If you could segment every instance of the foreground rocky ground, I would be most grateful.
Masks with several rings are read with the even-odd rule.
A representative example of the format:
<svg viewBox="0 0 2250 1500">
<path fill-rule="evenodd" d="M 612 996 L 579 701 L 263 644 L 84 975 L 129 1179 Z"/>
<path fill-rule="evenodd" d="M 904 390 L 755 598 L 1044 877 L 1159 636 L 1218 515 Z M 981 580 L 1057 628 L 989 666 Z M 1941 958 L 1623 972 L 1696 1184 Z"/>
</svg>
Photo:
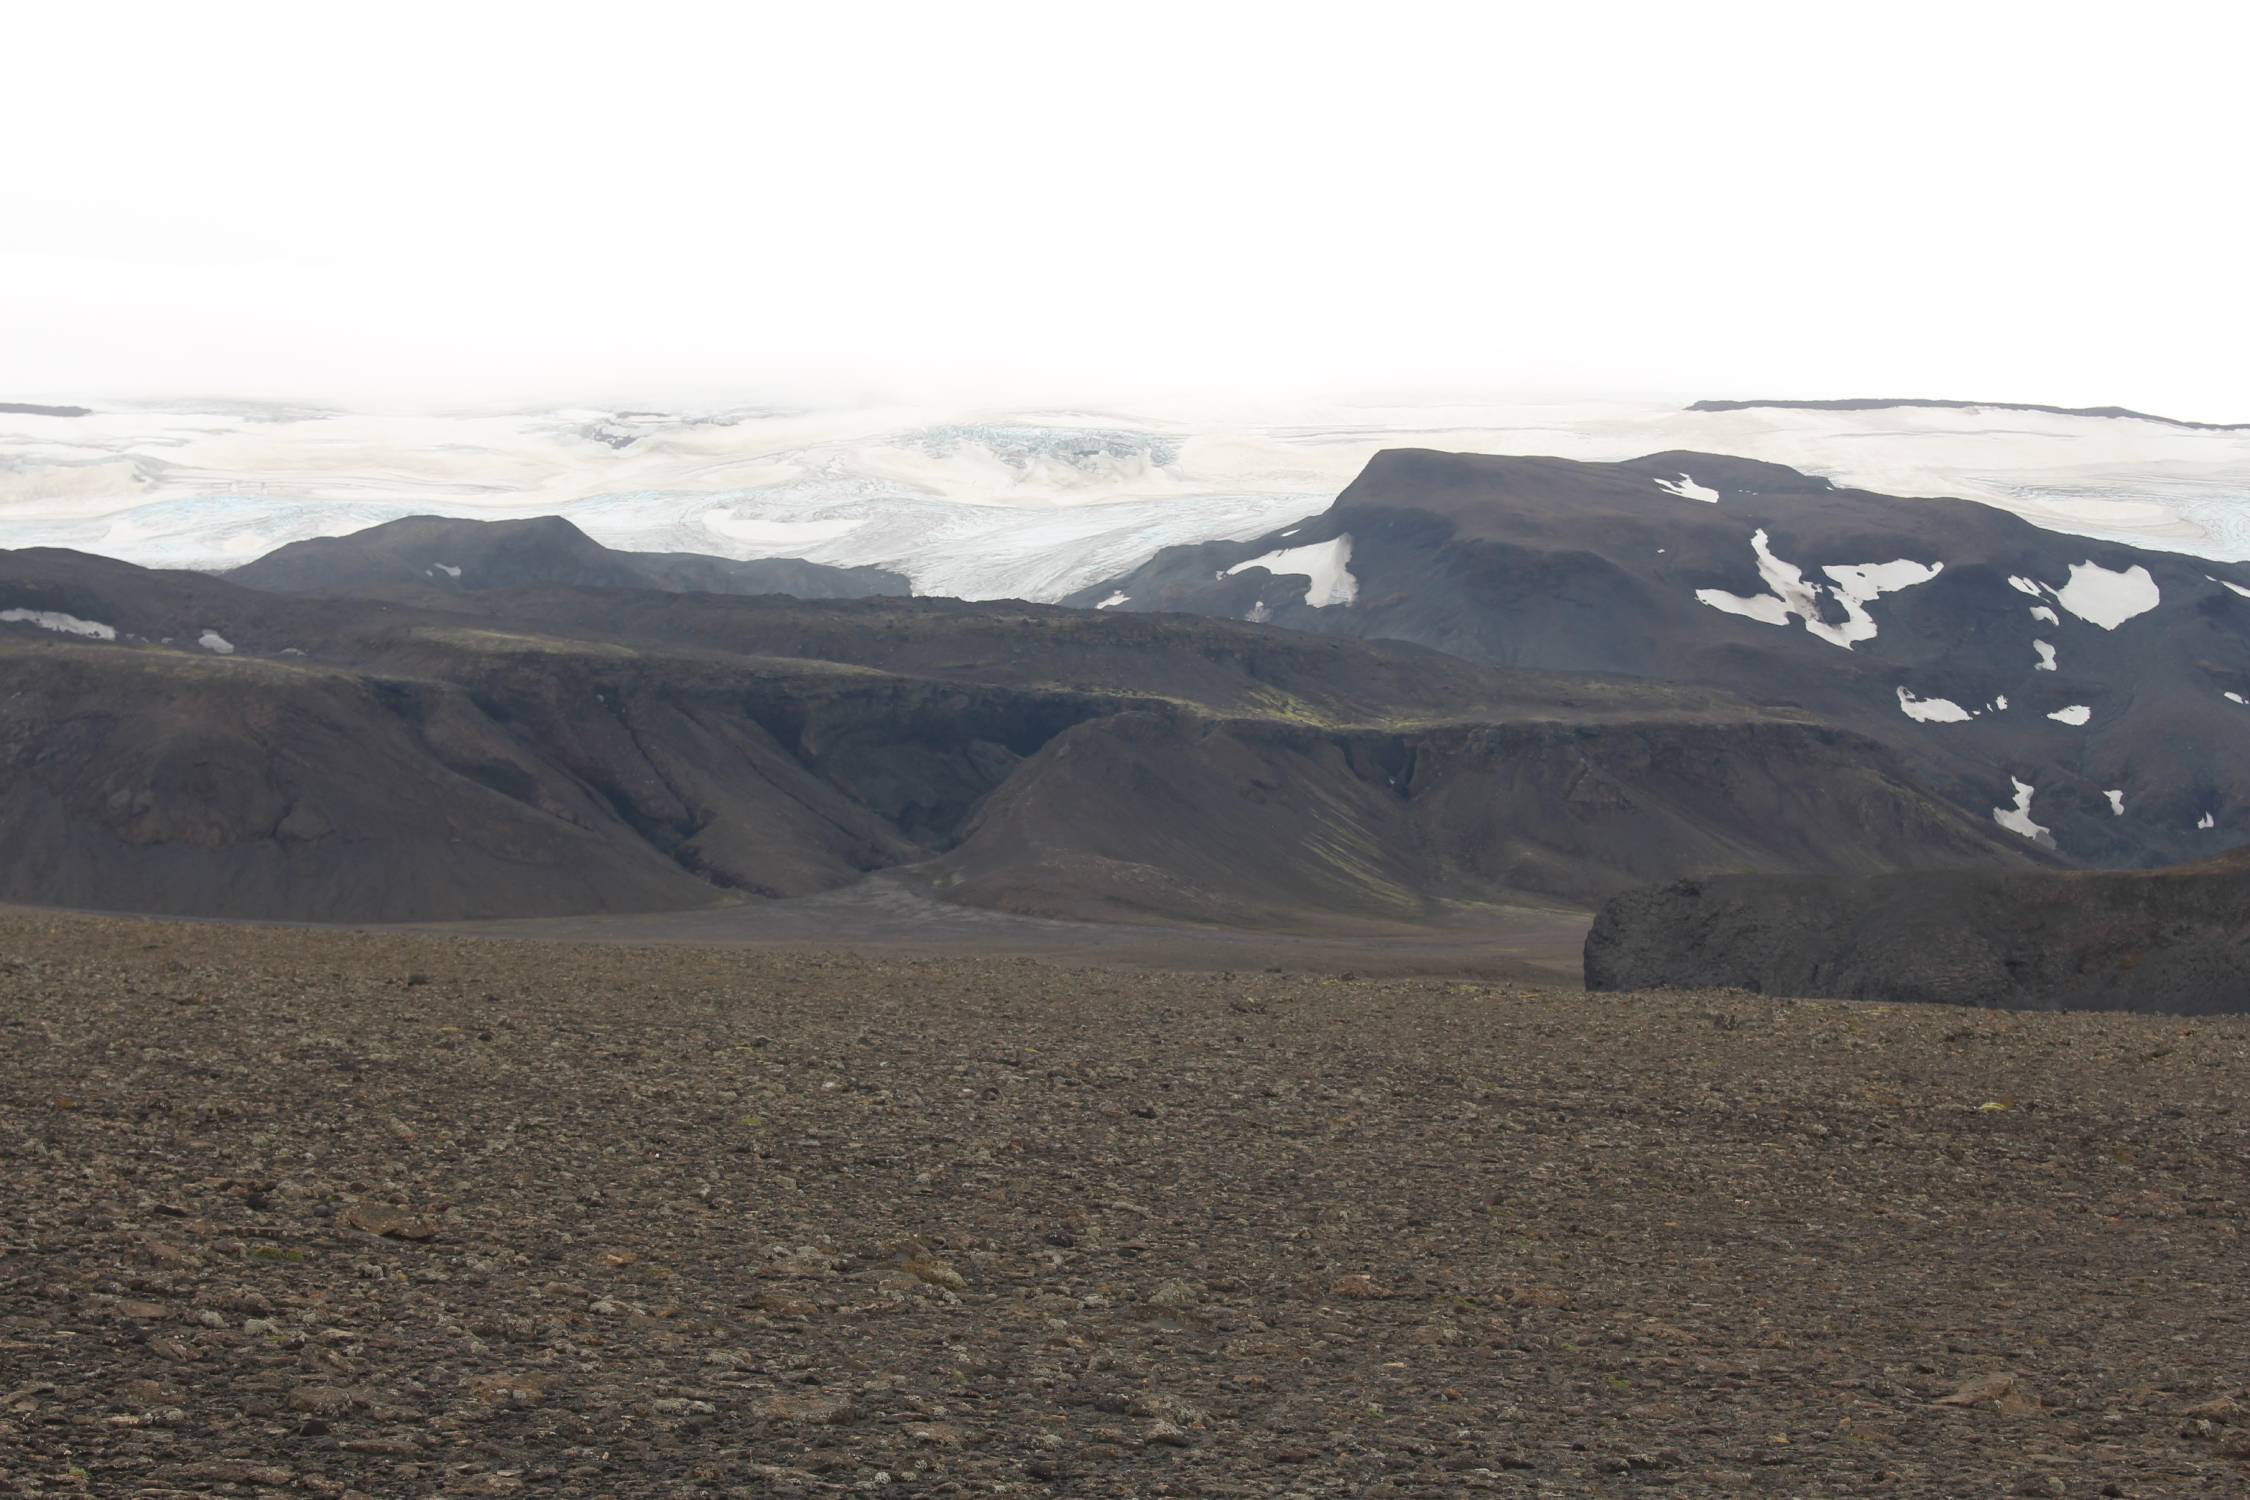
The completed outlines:
<svg viewBox="0 0 2250 1500">
<path fill-rule="evenodd" d="M 2234 1496 L 2250 1490 L 2249 1023 L 1795 1003 L 1721 993 L 1608 996 L 1429 980 L 1061 968 L 1028 958 L 882 959 L 806 951 L 596 947 L 193 926 L 0 914 L 0 1492 L 35 1494 L 1358 1496 L 1479 1494 Z"/>
</svg>

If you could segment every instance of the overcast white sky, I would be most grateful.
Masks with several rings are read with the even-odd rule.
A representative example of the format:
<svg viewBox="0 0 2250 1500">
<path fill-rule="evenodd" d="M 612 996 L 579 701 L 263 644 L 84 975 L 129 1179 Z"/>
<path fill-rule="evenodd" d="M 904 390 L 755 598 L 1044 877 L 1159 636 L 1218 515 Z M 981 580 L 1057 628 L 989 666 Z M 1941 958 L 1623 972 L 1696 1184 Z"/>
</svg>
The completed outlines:
<svg viewBox="0 0 2250 1500">
<path fill-rule="evenodd" d="M 991 395 L 1045 403 L 1166 393 L 1497 396 L 1913 395 L 2128 404 L 2199 419 L 2250 420 L 2241 59 L 2250 53 L 2249 7 L 2007 5 L 815 4 L 124 4 L 0 0 L 0 399 L 198 393 L 400 404 Z"/>
</svg>

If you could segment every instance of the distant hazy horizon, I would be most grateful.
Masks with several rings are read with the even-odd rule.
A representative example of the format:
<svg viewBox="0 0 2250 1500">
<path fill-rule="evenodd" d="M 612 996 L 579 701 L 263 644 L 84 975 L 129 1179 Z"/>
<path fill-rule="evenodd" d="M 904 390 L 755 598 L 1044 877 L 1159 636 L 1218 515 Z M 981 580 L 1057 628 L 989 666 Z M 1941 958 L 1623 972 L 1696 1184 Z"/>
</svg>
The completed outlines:
<svg viewBox="0 0 2250 1500">
<path fill-rule="evenodd" d="M 15 144 L 0 243 L 0 400 L 252 397 L 363 408 L 896 401 L 1053 405 L 1179 399 L 1543 400 L 1907 396 L 2134 407 L 2194 420 L 2250 421 L 2243 244 L 2234 66 L 2250 45 L 2244 13 L 2154 5 L 2123 19 L 1900 3 L 1874 15 L 1767 5 L 1571 7 L 1566 14 L 1409 5 L 1384 12 L 1265 6 L 637 9 L 393 6 L 380 14 L 243 3 L 216 8 L 20 7 L 0 55 L 0 130 Z"/>
<path fill-rule="evenodd" d="M 1464 391 L 1438 388 L 1290 389 L 1262 386 L 1224 390 L 1070 391 L 959 387 L 838 389 L 711 385 L 660 390 L 460 394 L 296 390 L 81 387 L 40 390 L 0 388 L 0 408 L 12 404 L 84 408 L 91 412 L 276 412 L 382 417 L 527 417 L 565 413 L 643 413 L 688 417 L 750 411 L 809 414 L 917 410 L 963 414 L 1072 416 L 1136 421 L 1217 413 L 1279 421 L 1298 414 L 1311 421 L 1355 410 L 1399 413 L 1617 409 L 1686 411 L 1696 402 L 1718 400 L 1754 406 L 1868 400 L 2006 408 L 2111 409 L 2192 425 L 2250 425 L 2250 411 L 2209 413 L 2171 410 L 2112 399 L 2056 400 L 2032 391 L 2002 395 L 1844 389 L 1645 392 Z"/>
</svg>

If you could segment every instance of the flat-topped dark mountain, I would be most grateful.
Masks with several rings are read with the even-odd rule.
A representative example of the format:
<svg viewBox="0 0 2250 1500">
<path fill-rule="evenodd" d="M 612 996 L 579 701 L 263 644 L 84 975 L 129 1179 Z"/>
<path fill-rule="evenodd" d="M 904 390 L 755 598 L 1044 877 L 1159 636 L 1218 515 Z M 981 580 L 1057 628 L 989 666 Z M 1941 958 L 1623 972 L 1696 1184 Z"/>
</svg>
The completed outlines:
<svg viewBox="0 0 2250 1500">
<path fill-rule="evenodd" d="M 1702 689 L 1491 668 L 1403 644 L 1308 636 L 1227 621 L 898 598 L 819 602 L 607 587 L 292 596 L 44 548 L 0 555 L 0 866 L 0 900 L 239 916 L 404 919 L 671 909 L 737 896 L 807 894 L 900 866 L 947 899 L 1031 913 L 1295 927 L 1426 922 L 1515 901 L 1587 908 L 1617 890 L 1691 874 L 1744 870 L 1868 873 L 1923 863 L 2010 868 L 2044 857 L 1924 793 L 1868 738 Z"/>
<path fill-rule="evenodd" d="M 1692 403 L 1686 410 L 1701 412 L 1718 412 L 1763 409 L 1830 411 L 1862 411 L 1907 408 L 2014 411 L 2078 417 L 2142 420 L 2185 429 L 2219 431 L 2250 431 L 2250 423 L 2221 424 L 2172 418 L 2115 406 L 2077 408 L 2031 403 L 1970 401 L 1923 398 L 1846 398 L 1822 400 L 1784 400 L 1768 399 L 1734 400 L 1706 399 Z"/>
<path fill-rule="evenodd" d="M 1256 540 L 1177 547 L 1068 601 L 1109 613 L 1183 610 L 1358 637 L 1408 640 L 1473 660 L 1548 670 L 1611 673 L 1715 689 L 1763 704 L 1806 711 L 1886 743 L 1921 781 L 1973 817 L 2080 864 L 2135 868 L 2201 858 L 2250 832 L 2250 568 L 2049 532 L 1987 505 L 1847 491 L 1780 465 L 1682 451 L 1611 464 L 1403 450 L 1379 454 L 1325 513 Z"/>
<path fill-rule="evenodd" d="M 476 591 L 550 585 L 745 594 L 780 593 L 802 598 L 848 598 L 911 593 L 906 577 L 875 567 L 840 568 L 794 559 L 733 560 L 697 554 L 636 553 L 605 548 L 567 520 L 554 516 L 488 521 L 427 516 L 404 518 L 339 537 L 316 538 L 289 544 L 224 575 L 232 581 L 261 589 L 298 593 L 355 592 L 388 589 Z"/>
<path fill-rule="evenodd" d="M 2181 1014 L 2250 1012 L 2250 846 L 2198 864 L 2155 871 L 2022 874 L 1948 871 L 1854 879 L 1723 877 L 1622 894 L 1603 907 L 1587 941 L 1585 971 L 1589 989 L 1717 986 L 1793 996 L 1937 1002 L 2048 1010 L 2102 1009 Z"/>
</svg>

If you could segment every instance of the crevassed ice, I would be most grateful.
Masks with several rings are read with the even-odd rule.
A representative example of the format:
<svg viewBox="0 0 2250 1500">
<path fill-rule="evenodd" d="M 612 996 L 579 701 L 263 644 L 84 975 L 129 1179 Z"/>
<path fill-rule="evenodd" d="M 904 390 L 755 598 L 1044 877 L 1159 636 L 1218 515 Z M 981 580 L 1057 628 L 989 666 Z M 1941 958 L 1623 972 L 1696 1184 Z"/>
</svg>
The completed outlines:
<svg viewBox="0 0 2250 1500">
<path fill-rule="evenodd" d="M 1995 822 L 2003 828 L 2035 841 L 2051 841 L 2051 829 L 2033 822 L 2029 815 L 2035 789 L 2031 784 L 2010 776 L 2014 794 L 2014 805 L 2010 808 L 1995 807 L 1991 812 Z"/>
<path fill-rule="evenodd" d="M 2090 705 L 2071 705 L 2046 714 L 2049 719 L 2073 726 L 2082 726 L 2090 722 L 2091 712 Z"/>
<path fill-rule="evenodd" d="M 1845 649 L 1877 635 L 1877 624 L 1865 606 L 1882 595 L 1929 581 L 1943 571 L 1943 563 L 1923 564 L 1904 559 L 1882 563 L 1825 565 L 1822 570 L 1831 581 L 1825 588 L 1843 608 L 1847 619 L 1839 626 L 1821 619 L 1819 602 L 1825 586 L 1805 581 L 1801 568 L 1772 554 L 1768 533 L 1762 528 L 1753 532 L 1752 546 L 1759 574 L 1771 592 L 1763 595 L 1742 596 L 1715 589 L 1698 589 L 1695 598 L 1708 606 L 1773 625 L 1786 625 L 1791 614 L 1803 618 L 1807 632 Z"/>
<path fill-rule="evenodd" d="M 717 506 L 705 510 L 700 518 L 702 526 L 718 536 L 743 543 L 795 545 L 812 544 L 840 538 L 865 524 L 864 519 L 850 517 L 820 520 L 792 521 L 740 516 L 731 506 Z"/>
<path fill-rule="evenodd" d="M 28 623 L 48 630 L 105 640 L 116 640 L 115 628 L 104 623 L 84 619 L 64 612 L 12 608 L 0 612 L 0 623 Z"/>
<path fill-rule="evenodd" d="M 1953 701 L 1943 698 L 1921 698 L 1903 686 L 1896 688 L 1900 710 L 1916 722 L 1965 722 L 1972 718 L 1972 714 Z"/>
<path fill-rule="evenodd" d="M 216 631 L 206 629 L 198 636 L 198 644 L 205 649 L 221 655 L 232 655 L 237 648 Z"/>
<path fill-rule="evenodd" d="M 1710 503 L 1718 503 L 1721 494 L 1715 489 L 1695 483 L 1689 475 L 1683 472 L 1676 482 L 1657 477 L 1653 482 L 1668 493 L 1684 498 Z"/>
<path fill-rule="evenodd" d="M 1233 575 L 1258 566 L 1278 575 L 1295 574 L 1309 578 L 1305 603 L 1312 608 L 1351 604 L 1356 599 L 1357 581 L 1349 568 L 1352 552 L 1351 536 L 1345 534 L 1324 542 L 1279 550 L 1229 566 L 1221 576 Z"/>
<path fill-rule="evenodd" d="M 2032 644 L 2039 658 L 2034 669 L 2052 672 L 2058 670 L 2056 649 L 2052 644 L 2045 641 L 2035 640 Z"/>
<path fill-rule="evenodd" d="M 1180 455 L 1177 444 L 1163 435 L 1126 429 L 1107 429 L 1039 423 L 997 423 L 976 421 L 939 425 L 893 438 L 898 445 L 943 458 L 964 449 L 983 450 L 1008 467 L 1021 470 L 1048 463 L 1097 472 L 1117 465 L 1160 467 L 1175 463 Z"/>
</svg>

